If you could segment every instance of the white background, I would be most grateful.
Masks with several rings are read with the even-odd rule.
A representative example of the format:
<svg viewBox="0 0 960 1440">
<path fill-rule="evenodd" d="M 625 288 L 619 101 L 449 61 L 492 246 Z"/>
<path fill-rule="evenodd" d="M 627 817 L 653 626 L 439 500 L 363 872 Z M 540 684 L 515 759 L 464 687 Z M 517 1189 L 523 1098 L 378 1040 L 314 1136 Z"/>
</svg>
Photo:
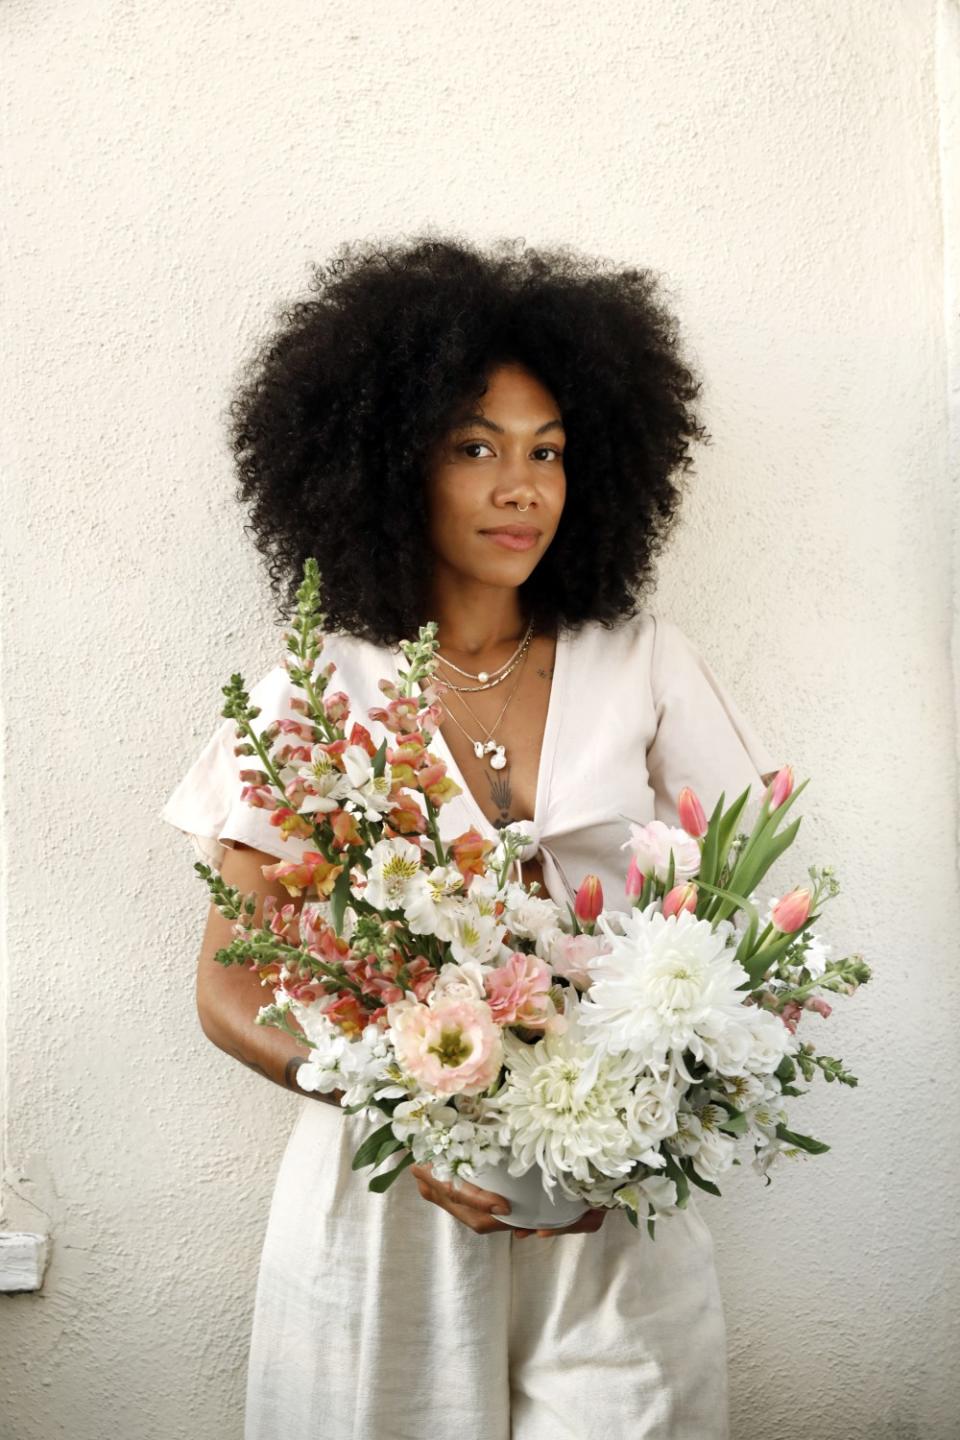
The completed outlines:
<svg viewBox="0 0 960 1440">
<path fill-rule="evenodd" d="M 662 566 L 657 606 L 687 629 L 777 755 L 811 778 L 792 879 L 832 859 L 845 887 L 823 922 L 838 954 L 862 950 L 877 979 L 824 1024 L 821 1043 L 862 1077 L 856 1092 L 821 1085 L 792 1109 L 794 1123 L 831 1143 L 829 1155 L 778 1169 L 772 1188 L 744 1173 L 700 1205 L 716 1236 L 729 1331 L 735 1439 L 949 1440 L 960 1408 L 958 1354 L 957 733 L 951 657 L 956 620 L 957 297 L 958 197 L 940 178 L 959 171 L 958 12 L 955 3 L 735 3 L 731 0 L 349 4 L 7 0 L 0 11 L 5 95 L 2 672 L 3 735 L 4 1227 L 50 1232 L 53 1256 L 42 1294 L 0 1299 L 5 1434 L 20 1440 L 229 1440 L 240 1435 L 244 1368 L 258 1253 L 276 1166 L 297 1103 L 206 1044 L 193 1013 L 193 971 L 208 901 L 187 843 L 155 815 L 219 719 L 220 687 L 235 669 L 254 682 L 282 653 L 268 592 L 236 503 L 220 418 L 238 368 L 279 303 L 304 292 L 308 266 L 346 238 L 439 231 L 565 243 L 661 273 L 706 386 L 702 410 L 714 443 L 700 451 L 685 525 Z"/>
</svg>

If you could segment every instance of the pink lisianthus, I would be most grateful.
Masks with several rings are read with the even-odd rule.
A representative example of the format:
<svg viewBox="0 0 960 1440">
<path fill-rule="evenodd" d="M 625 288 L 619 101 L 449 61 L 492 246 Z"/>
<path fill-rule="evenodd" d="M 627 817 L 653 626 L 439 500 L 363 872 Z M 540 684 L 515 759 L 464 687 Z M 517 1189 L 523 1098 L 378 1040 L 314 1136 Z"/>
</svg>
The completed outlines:
<svg viewBox="0 0 960 1440">
<path fill-rule="evenodd" d="M 485 985 L 490 1012 L 497 1025 L 517 1024 L 536 1029 L 544 1028 L 556 1012 L 548 992 L 552 981 L 550 967 L 540 957 L 514 951 L 505 963 L 486 975 Z"/>
<path fill-rule="evenodd" d="M 480 1094 L 496 1079 L 502 1063 L 502 1041 L 500 1027 L 494 1023 L 488 1006 L 482 1001 L 453 1000 L 432 1006 L 405 1001 L 388 1006 L 387 1014 L 393 1043 L 399 1060 L 424 1090 L 438 1094 Z"/>
<path fill-rule="evenodd" d="M 671 827 L 658 820 L 654 820 L 645 825 L 630 824 L 631 837 L 621 848 L 630 848 L 641 871 L 647 875 L 653 870 L 659 880 L 666 881 L 671 849 L 674 855 L 674 881 L 679 884 L 699 872 L 701 856 L 700 844 L 679 827 Z"/>
<path fill-rule="evenodd" d="M 603 935 L 564 935 L 551 947 L 550 958 L 554 973 L 568 980 L 575 987 L 582 990 L 588 988 L 592 979 L 587 963 L 597 955 L 610 953 L 610 941 Z"/>
</svg>

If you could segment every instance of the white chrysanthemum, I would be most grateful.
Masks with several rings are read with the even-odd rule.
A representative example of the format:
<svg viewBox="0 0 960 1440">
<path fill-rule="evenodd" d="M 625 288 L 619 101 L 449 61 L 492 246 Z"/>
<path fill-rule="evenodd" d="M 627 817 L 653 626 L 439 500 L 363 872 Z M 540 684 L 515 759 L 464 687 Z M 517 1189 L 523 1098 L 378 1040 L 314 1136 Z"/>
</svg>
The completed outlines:
<svg viewBox="0 0 960 1440">
<path fill-rule="evenodd" d="M 462 896 L 463 876 L 457 867 L 449 865 L 437 865 L 428 872 L 421 869 L 407 889 L 403 909 L 412 933 L 424 935 L 435 935 L 443 941 L 449 941 L 454 933 L 457 908 L 449 903 L 452 896 Z"/>
<path fill-rule="evenodd" d="M 649 907 L 618 917 L 624 933 L 618 935 L 600 915 L 597 924 L 611 942 L 610 951 L 589 962 L 594 983 L 584 997 L 581 1022 L 590 1032 L 591 1043 L 604 1053 L 627 1052 L 655 1068 L 667 1066 L 669 1056 L 685 1080 L 691 1080 L 680 1058 L 687 1049 L 699 1060 L 704 1056 L 702 1033 L 714 1039 L 728 1026 L 751 1023 L 743 1020 L 743 995 L 737 988 L 749 978 L 735 957 L 735 948 L 729 941 L 735 930 L 727 920 L 715 927 L 686 910 L 665 918 L 660 911 Z"/>
<path fill-rule="evenodd" d="M 377 910 L 402 910 L 416 896 L 419 877 L 422 873 L 420 847 L 402 836 L 379 840 L 368 852 L 371 863 L 362 897 Z"/>
<path fill-rule="evenodd" d="M 294 1000 L 288 1005 L 312 1046 L 305 1064 L 296 1071 L 297 1084 L 302 1090 L 326 1093 L 335 1090 L 344 1090 L 344 1105 L 365 1103 L 386 1084 L 399 1078 L 393 1050 L 383 1031 L 375 1023 L 368 1024 L 357 1038 L 351 1039 L 329 1019 L 317 1004 L 304 1004 Z"/>
<path fill-rule="evenodd" d="M 510 1174 L 523 1175 L 535 1162 L 542 1168 L 548 1190 L 556 1181 L 569 1194 L 569 1177 L 589 1182 L 592 1166 L 610 1176 L 624 1176 L 634 1169 L 639 1158 L 637 1145 L 623 1118 L 636 1074 L 635 1064 L 626 1056 L 601 1057 L 595 1080 L 586 1088 L 581 1084 L 585 1066 L 594 1054 L 576 1022 L 576 1007 L 568 1000 L 566 1016 L 569 1025 L 562 1033 L 549 1034 L 535 1044 L 524 1043 L 507 1030 L 504 1034 L 504 1057 L 509 1068 L 504 1085 L 491 1102 L 501 1113 L 512 1150 Z"/>
</svg>

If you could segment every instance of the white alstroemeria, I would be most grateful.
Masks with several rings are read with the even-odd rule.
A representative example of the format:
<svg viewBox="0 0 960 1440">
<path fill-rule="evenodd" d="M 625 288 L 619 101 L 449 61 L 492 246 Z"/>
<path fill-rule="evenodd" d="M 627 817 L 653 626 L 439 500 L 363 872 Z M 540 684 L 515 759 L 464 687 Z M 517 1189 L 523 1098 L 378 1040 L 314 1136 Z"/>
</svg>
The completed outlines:
<svg viewBox="0 0 960 1440">
<path fill-rule="evenodd" d="M 427 999 L 427 1005 L 435 1005 L 443 1000 L 482 1000 L 486 999 L 485 976 L 494 968 L 469 959 L 461 963 L 447 962 L 442 965 L 438 973 L 433 989 Z"/>
<path fill-rule="evenodd" d="M 340 807 L 352 788 L 352 781 L 322 745 L 316 744 L 310 747 L 309 759 L 292 759 L 285 762 L 278 772 L 285 787 L 295 780 L 302 782 L 307 792 L 297 806 L 301 814 L 317 813 L 328 813 Z"/>
<path fill-rule="evenodd" d="M 403 836 L 379 840 L 367 853 L 371 862 L 367 875 L 363 898 L 377 910 L 403 910 L 417 892 L 419 877 L 422 873 L 421 859 L 423 854 L 418 846 Z"/>
<path fill-rule="evenodd" d="M 346 792 L 346 799 L 362 812 L 368 821 L 379 821 L 391 805 L 391 791 L 393 787 L 392 768 L 389 763 L 385 763 L 383 773 L 379 776 L 374 773 L 373 759 L 362 745 L 350 745 L 345 748 L 341 756 L 349 787 Z M 348 803 L 344 808 L 351 808 Z"/>
<path fill-rule="evenodd" d="M 722 1075 L 710 1082 L 710 1089 L 715 1093 L 730 1101 L 738 1110 L 744 1110 L 749 1106 L 781 1093 L 780 1082 L 770 1074 L 739 1074 L 737 1075 Z"/>
<path fill-rule="evenodd" d="M 456 908 L 448 903 L 452 896 L 463 896 L 463 875 L 454 865 L 436 865 L 429 871 L 421 870 L 408 889 L 404 910 L 407 921 L 413 933 L 424 935 L 435 935 L 442 940 L 449 941 L 454 933 Z"/>
<path fill-rule="evenodd" d="M 565 1193 L 574 1194 L 568 1181 L 590 1182 L 593 1168 L 608 1176 L 625 1176 L 637 1165 L 637 1147 L 622 1117 L 629 1100 L 636 1068 L 628 1056 L 602 1056 L 594 1081 L 585 1089 L 579 1084 L 584 1067 L 594 1054 L 577 1022 L 577 1006 L 572 988 L 565 996 L 567 1028 L 528 1045 L 508 1031 L 504 1031 L 504 1052 L 508 1067 L 506 1081 L 490 1103 L 500 1111 L 511 1146 L 510 1174 L 522 1175 L 535 1163 L 540 1164 L 548 1190 L 556 1182 Z"/>
<path fill-rule="evenodd" d="M 749 978 L 735 957 L 735 947 L 729 942 L 735 928 L 726 920 L 715 928 L 686 910 L 665 918 L 658 910 L 643 909 L 619 917 L 625 934 L 617 935 L 601 913 L 596 923 L 611 942 L 610 953 L 597 956 L 589 965 L 594 982 L 584 996 L 581 1020 L 599 1054 L 629 1053 L 655 1069 L 673 1064 L 684 1080 L 692 1081 L 681 1057 L 689 1049 L 698 1061 L 704 1054 L 701 1030 L 714 1037 L 724 1024 L 734 1024 L 744 1002 L 738 987 Z"/>
<path fill-rule="evenodd" d="M 677 1113 L 678 1133 L 670 1138 L 668 1149 L 691 1158 L 698 1173 L 703 1178 L 714 1182 L 733 1164 L 737 1154 L 737 1138 L 720 1130 L 720 1125 L 726 1118 L 727 1112 L 720 1106 L 708 1102 L 695 1111 L 681 1110 Z"/>
<path fill-rule="evenodd" d="M 448 941 L 453 958 L 461 964 L 467 961 L 478 961 L 485 964 L 493 964 L 498 958 L 506 927 L 492 912 L 484 914 L 469 894 L 462 898 L 452 898 L 446 902 L 452 921 L 452 932 Z"/>
<path fill-rule="evenodd" d="M 544 931 L 557 929 L 561 913 L 560 908 L 552 899 L 529 895 L 521 885 L 509 884 L 506 891 L 506 908 L 503 918 L 515 939 L 537 940 Z"/>
<path fill-rule="evenodd" d="M 776 1138 L 777 1124 L 787 1124 L 787 1113 L 781 1097 L 771 1095 L 748 1107 L 745 1112 L 749 1132 L 756 1138 L 763 1138 L 768 1142 Z"/>
<path fill-rule="evenodd" d="M 357 1038 L 351 1039 L 327 1017 L 318 1004 L 305 1004 L 292 999 L 290 1008 L 312 1046 L 305 1064 L 296 1071 L 297 1084 L 303 1090 L 325 1093 L 335 1090 L 344 1090 L 343 1105 L 366 1103 L 388 1081 L 396 1082 L 398 1075 L 393 1050 L 383 1031 L 375 1023 L 368 1024 Z"/>
<path fill-rule="evenodd" d="M 393 1110 L 391 1121 L 394 1134 L 409 1147 L 416 1163 L 430 1165 L 437 1179 L 446 1182 L 460 1175 L 469 1180 L 481 1168 L 499 1163 L 503 1150 L 497 1139 L 497 1126 L 461 1112 L 451 1103 L 421 1095 L 401 1102 Z"/>
<path fill-rule="evenodd" d="M 677 1193 L 675 1182 L 664 1176 L 651 1175 L 622 1187 L 616 1192 L 613 1198 L 620 1204 L 631 1209 L 640 1217 L 646 1216 L 647 1211 L 643 1204 L 644 1199 L 654 1207 L 655 1214 L 670 1213 L 676 1211 Z"/>
</svg>

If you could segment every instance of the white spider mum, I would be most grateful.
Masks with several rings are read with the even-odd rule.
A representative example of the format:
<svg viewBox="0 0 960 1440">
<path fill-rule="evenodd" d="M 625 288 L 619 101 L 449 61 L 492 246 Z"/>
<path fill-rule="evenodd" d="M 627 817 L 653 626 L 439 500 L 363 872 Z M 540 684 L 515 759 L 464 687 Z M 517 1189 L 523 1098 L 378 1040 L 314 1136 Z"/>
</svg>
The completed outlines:
<svg viewBox="0 0 960 1440">
<path fill-rule="evenodd" d="M 656 1069 L 674 1065 L 684 1080 L 691 1081 L 681 1059 L 688 1049 L 698 1061 L 704 1058 L 703 1035 L 715 1039 L 719 1033 L 739 1025 L 752 1030 L 738 987 L 749 978 L 735 957 L 733 925 L 723 920 L 716 928 L 685 910 L 665 918 L 659 910 L 648 908 L 617 916 L 624 933 L 617 934 L 600 915 L 597 924 L 610 940 L 610 951 L 589 961 L 592 984 L 582 1003 L 581 1023 L 599 1054 L 626 1053 Z"/>
</svg>

